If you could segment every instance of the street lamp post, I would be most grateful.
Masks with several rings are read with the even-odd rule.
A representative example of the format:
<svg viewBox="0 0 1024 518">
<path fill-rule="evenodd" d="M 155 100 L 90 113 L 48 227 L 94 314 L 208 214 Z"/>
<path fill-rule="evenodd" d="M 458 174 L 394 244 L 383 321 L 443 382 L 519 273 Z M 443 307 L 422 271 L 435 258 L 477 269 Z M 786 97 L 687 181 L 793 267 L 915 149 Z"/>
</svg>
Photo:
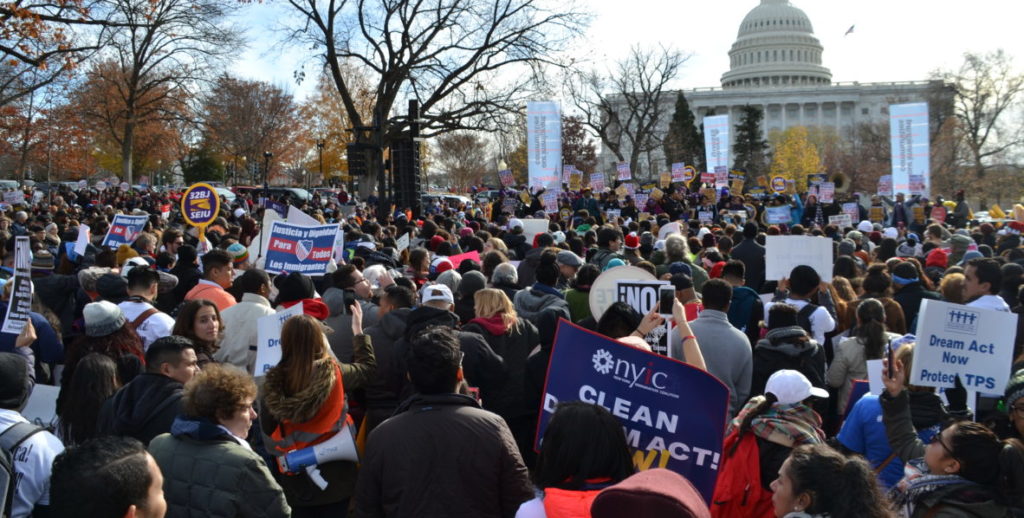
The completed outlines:
<svg viewBox="0 0 1024 518">
<path fill-rule="evenodd" d="M 319 139 L 316 144 L 317 146 L 319 157 L 319 170 L 321 185 L 322 185 L 324 180 L 323 169 L 323 155 L 324 141 L 323 139 Z"/>
<path fill-rule="evenodd" d="M 262 154 L 265 160 L 264 174 L 263 175 L 264 197 L 265 199 L 269 198 L 269 164 L 270 160 L 273 156 L 273 152 L 266 151 Z"/>
</svg>

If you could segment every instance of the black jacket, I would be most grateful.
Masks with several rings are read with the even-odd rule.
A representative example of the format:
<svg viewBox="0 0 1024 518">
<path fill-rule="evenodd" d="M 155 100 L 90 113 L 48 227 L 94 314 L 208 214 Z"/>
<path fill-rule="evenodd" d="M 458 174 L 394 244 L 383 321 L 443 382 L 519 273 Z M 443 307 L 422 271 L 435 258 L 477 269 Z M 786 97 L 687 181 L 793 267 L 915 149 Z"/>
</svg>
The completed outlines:
<svg viewBox="0 0 1024 518">
<path fill-rule="evenodd" d="M 528 399 L 525 392 L 526 370 L 527 359 L 532 351 L 540 344 L 540 338 L 536 327 L 530 322 L 520 318 L 517 323 L 507 334 L 493 334 L 483 325 L 473 322 L 463 327 L 464 331 L 480 334 L 487 342 L 490 347 L 504 361 L 505 383 L 489 385 L 481 394 L 484 408 L 498 414 L 507 419 L 527 415 L 536 415 L 538 407 L 532 407 L 527 404 Z"/>
<path fill-rule="evenodd" d="M 411 308 L 400 308 L 385 314 L 377 324 L 365 330 L 365 334 L 370 337 L 373 345 L 378 372 L 364 390 L 368 431 L 372 431 L 377 425 L 391 415 L 401 402 L 409 384 L 406 375 L 406 366 L 404 356 L 404 350 L 399 343 L 404 337 Z"/>
<path fill-rule="evenodd" d="M 185 296 L 192 288 L 196 286 L 201 278 L 201 274 L 198 268 L 194 265 L 184 265 L 178 264 L 169 273 L 178 277 L 178 283 L 172 291 L 159 294 L 157 301 L 157 308 L 166 313 L 173 314 L 179 304 L 184 300 Z"/>
<path fill-rule="evenodd" d="M 925 290 L 923 286 L 918 281 L 904 286 L 892 295 L 892 299 L 896 301 L 902 309 L 908 332 L 914 332 L 916 324 L 916 318 L 919 312 L 922 300 L 940 300 L 941 298 L 939 294 L 933 291 Z"/>
<path fill-rule="evenodd" d="M 59 319 L 61 323 L 61 333 L 67 344 L 67 338 L 71 337 L 74 331 L 73 326 L 77 304 L 77 294 L 80 286 L 77 275 L 50 274 L 32 279 L 34 289 L 43 304 L 53 312 Z"/>
<path fill-rule="evenodd" d="M 517 271 L 519 286 L 526 288 L 532 286 L 536 279 L 535 275 L 536 269 L 540 262 L 541 255 L 545 250 L 545 248 L 533 248 L 528 251 L 518 266 Z"/>
<path fill-rule="evenodd" d="M 463 363 L 463 370 L 466 382 L 470 385 L 484 390 L 492 384 L 504 383 L 504 366 L 502 358 L 496 354 L 480 334 L 469 332 L 457 331 L 461 349 L 464 354 Z M 403 340 L 398 346 L 402 350 L 407 349 L 410 341 L 431 326 L 439 325 L 458 330 L 459 317 L 450 311 L 425 306 L 420 306 L 409 313 Z"/>
<path fill-rule="evenodd" d="M 752 380 L 749 394 L 763 394 L 768 378 L 778 370 L 789 369 L 800 371 L 815 387 L 825 388 L 825 349 L 812 339 L 805 342 L 799 341 L 799 336 L 806 336 L 798 325 L 771 330 L 765 339 L 760 340 L 754 348 L 753 355 Z"/>
<path fill-rule="evenodd" d="M 97 435 L 114 435 L 132 437 L 147 445 L 157 435 L 170 432 L 174 419 L 181 413 L 183 384 L 164 375 L 153 373 L 143 373 L 120 389 L 104 403 L 97 418 Z"/>
<path fill-rule="evenodd" d="M 743 262 L 745 266 L 745 285 L 760 293 L 761 287 L 765 279 L 765 248 L 752 239 L 745 238 L 731 250 L 730 254 L 731 258 Z"/>
</svg>

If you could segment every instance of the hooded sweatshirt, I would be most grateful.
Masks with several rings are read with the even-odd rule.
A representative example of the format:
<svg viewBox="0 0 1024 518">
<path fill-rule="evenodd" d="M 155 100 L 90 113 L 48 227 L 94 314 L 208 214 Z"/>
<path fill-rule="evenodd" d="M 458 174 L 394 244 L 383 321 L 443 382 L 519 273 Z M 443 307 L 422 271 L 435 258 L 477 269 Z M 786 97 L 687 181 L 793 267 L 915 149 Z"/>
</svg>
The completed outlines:
<svg viewBox="0 0 1024 518">
<path fill-rule="evenodd" d="M 800 372 L 816 387 L 825 388 L 825 350 L 813 339 L 803 342 L 799 337 L 807 337 L 806 332 L 799 326 L 789 326 L 769 330 L 765 338 L 756 343 L 753 353 L 753 373 L 750 394 L 763 394 L 768 379 L 774 372 L 784 369 L 792 369 Z"/>
<path fill-rule="evenodd" d="M 115 435 L 132 437 L 146 444 L 159 434 L 169 432 L 176 417 L 181 413 L 183 384 L 162 374 L 146 372 L 140 375 L 120 389 L 102 405 L 97 422 L 97 434 L 102 435 Z"/>
<path fill-rule="evenodd" d="M 463 370 L 467 384 L 484 389 L 492 384 L 499 384 L 504 382 L 506 374 L 502 358 L 493 351 L 482 335 L 471 332 L 457 331 L 460 347 L 464 354 L 463 363 Z M 428 306 L 421 306 L 409 312 L 401 348 L 407 348 L 413 339 L 424 332 L 428 327 L 438 325 L 458 330 L 458 316 L 449 311 Z"/>
</svg>

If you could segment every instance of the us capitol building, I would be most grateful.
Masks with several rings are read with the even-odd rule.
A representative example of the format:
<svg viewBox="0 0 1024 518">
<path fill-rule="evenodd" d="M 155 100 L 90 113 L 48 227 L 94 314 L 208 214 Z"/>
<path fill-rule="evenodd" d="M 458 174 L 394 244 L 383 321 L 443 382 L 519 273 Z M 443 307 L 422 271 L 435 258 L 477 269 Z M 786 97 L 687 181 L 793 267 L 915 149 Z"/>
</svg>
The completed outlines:
<svg viewBox="0 0 1024 518">
<path fill-rule="evenodd" d="M 729 52 L 730 69 L 722 75 L 720 87 L 683 90 L 684 95 L 699 125 L 705 116 L 729 114 L 731 129 L 739 122 L 741 110 L 747 104 L 761 108 L 763 113 L 762 130 L 765 137 L 773 130 L 783 130 L 795 126 L 832 126 L 842 138 L 852 128 L 862 123 L 888 123 L 888 104 L 926 101 L 928 94 L 943 90 L 940 81 L 911 81 L 884 83 L 833 83 L 831 72 L 822 62 L 823 46 L 814 34 L 811 22 L 805 13 L 787 0 L 761 0 L 760 4 L 750 11 L 741 22 L 737 38 Z M 667 92 L 664 98 L 658 135 L 666 135 L 677 97 L 676 92 Z M 648 175 L 648 163 L 656 173 L 665 169 L 664 158 L 660 148 L 643 158 L 642 175 Z M 602 162 L 614 170 L 615 157 L 610 153 L 602 153 Z M 623 152 L 628 158 L 629 150 L 624 147 Z"/>
</svg>

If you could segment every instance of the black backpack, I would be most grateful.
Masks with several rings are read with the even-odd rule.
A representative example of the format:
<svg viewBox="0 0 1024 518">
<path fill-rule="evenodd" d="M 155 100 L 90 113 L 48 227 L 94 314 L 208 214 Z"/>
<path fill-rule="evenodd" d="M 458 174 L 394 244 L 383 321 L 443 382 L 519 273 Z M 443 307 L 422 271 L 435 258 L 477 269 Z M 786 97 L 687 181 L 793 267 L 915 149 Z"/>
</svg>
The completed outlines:
<svg viewBox="0 0 1024 518">
<path fill-rule="evenodd" d="M 17 478 L 14 468 L 14 457 L 18 447 L 26 440 L 35 434 L 45 429 L 27 422 L 18 422 L 0 434 L 0 517 L 6 518 L 10 516 Z"/>
<path fill-rule="evenodd" d="M 821 306 L 808 302 L 804 307 L 800 309 L 797 315 L 797 324 L 801 327 L 813 338 L 811 319 L 812 314 Z"/>
</svg>

